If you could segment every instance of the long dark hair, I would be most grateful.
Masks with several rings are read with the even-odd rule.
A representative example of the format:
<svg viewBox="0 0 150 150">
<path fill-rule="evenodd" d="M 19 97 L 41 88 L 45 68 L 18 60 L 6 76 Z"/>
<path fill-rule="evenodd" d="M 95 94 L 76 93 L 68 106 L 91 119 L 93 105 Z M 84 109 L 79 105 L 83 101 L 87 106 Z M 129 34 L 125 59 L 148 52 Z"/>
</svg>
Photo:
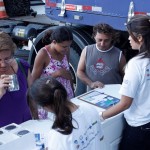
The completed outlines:
<svg viewBox="0 0 150 150">
<path fill-rule="evenodd" d="M 44 36 L 42 41 L 44 42 L 42 43 L 49 44 L 54 40 L 58 43 L 60 43 L 66 41 L 71 41 L 73 40 L 73 36 L 72 32 L 70 28 L 65 26 L 59 26 L 54 29 L 51 29 L 46 32 Z"/>
<path fill-rule="evenodd" d="M 70 109 L 69 106 L 73 105 L 67 98 L 67 93 L 65 89 L 61 83 L 60 83 L 55 79 L 51 77 L 42 77 L 44 78 L 37 79 L 28 90 L 28 97 L 33 100 L 39 105 L 43 107 L 46 107 L 51 109 L 55 115 L 55 119 L 52 127 L 53 129 L 57 129 L 57 131 L 63 134 L 67 134 L 65 135 L 72 133 L 72 131 L 74 127 L 72 123 L 73 117 L 72 119 L 72 114 Z"/>
<path fill-rule="evenodd" d="M 136 15 L 131 18 L 131 19 L 127 24 L 127 28 L 129 33 L 135 42 L 139 43 L 138 39 L 137 38 L 138 35 L 141 35 L 143 38 L 143 43 L 140 48 L 139 54 L 142 55 L 142 58 L 150 58 L 150 17 L 146 15 Z"/>
</svg>

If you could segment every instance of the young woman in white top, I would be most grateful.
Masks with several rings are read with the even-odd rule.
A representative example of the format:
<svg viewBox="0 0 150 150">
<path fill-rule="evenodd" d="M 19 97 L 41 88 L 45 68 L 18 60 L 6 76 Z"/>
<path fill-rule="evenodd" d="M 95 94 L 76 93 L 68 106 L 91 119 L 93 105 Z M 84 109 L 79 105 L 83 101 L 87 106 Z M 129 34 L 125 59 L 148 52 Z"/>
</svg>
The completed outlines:
<svg viewBox="0 0 150 150">
<path fill-rule="evenodd" d="M 132 17 L 130 21 L 127 23 L 127 27 L 129 34 L 129 39 L 132 49 L 137 49 L 139 50 L 139 54 L 135 57 L 130 60 L 126 66 L 125 70 L 125 74 L 122 86 L 120 90 L 121 98 L 120 102 L 116 105 L 109 109 L 103 112 L 101 117 L 104 119 L 108 118 L 117 114 L 123 111 L 124 111 L 124 116 L 126 120 L 127 124 L 125 128 L 119 150 L 150 150 L 150 94 L 150 90 L 149 92 L 150 86 L 150 17 L 143 15 L 138 15 L 133 17 Z"/>
</svg>

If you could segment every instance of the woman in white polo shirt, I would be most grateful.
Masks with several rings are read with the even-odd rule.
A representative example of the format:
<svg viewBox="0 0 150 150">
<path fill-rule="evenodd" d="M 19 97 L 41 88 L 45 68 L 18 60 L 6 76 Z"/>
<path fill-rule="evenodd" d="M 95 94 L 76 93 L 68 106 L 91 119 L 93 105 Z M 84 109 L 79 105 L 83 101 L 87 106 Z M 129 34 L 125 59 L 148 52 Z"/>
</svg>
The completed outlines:
<svg viewBox="0 0 150 150">
<path fill-rule="evenodd" d="M 124 116 L 126 120 L 127 123 L 120 146 L 120 150 L 150 150 L 150 17 L 145 15 L 139 15 L 132 17 L 130 21 L 127 23 L 127 27 L 129 34 L 129 39 L 132 49 L 137 49 L 139 50 L 139 54 L 130 60 L 126 66 L 125 70 L 125 74 L 124 78 L 123 83 L 120 90 L 121 98 L 120 102 L 116 105 L 109 109 L 103 112 L 101 118 L 105 119 L 115 115 L 123 111 L 124 111 Z"/>
</svg>

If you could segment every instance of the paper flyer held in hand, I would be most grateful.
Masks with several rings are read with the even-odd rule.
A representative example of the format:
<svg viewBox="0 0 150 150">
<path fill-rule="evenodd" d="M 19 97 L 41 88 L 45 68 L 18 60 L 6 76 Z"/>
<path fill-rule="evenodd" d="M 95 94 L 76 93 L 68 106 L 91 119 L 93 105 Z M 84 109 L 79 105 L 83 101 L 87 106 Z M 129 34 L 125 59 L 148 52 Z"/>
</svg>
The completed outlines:
<svg viewBox="0 0 150 150">
<path fill-rule="evenodd" d="M 102 108 L 105 109 L 106 109 L 116 104 L 121 100 L 117 98 L 112 96 L 108 95 L 107 94 L 96 91 L 91 91 L 78 97 L 78 99 L 79 99 L 92 104 Z"/>
</svg>

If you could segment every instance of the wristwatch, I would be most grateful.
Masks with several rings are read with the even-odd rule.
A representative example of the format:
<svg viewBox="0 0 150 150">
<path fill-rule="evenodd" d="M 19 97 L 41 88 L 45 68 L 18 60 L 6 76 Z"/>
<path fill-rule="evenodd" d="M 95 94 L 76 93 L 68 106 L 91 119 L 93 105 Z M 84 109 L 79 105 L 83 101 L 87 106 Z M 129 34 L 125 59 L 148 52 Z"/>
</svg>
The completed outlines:
<svg viewBox="0 0 150 150">
<path fill-rule="evenodd" d="M 99 111 L 100 119 L 102 121 L 106 120 L 103 118 L 103 112 L 101 111 L 100 113 Z"/>
</svg>

